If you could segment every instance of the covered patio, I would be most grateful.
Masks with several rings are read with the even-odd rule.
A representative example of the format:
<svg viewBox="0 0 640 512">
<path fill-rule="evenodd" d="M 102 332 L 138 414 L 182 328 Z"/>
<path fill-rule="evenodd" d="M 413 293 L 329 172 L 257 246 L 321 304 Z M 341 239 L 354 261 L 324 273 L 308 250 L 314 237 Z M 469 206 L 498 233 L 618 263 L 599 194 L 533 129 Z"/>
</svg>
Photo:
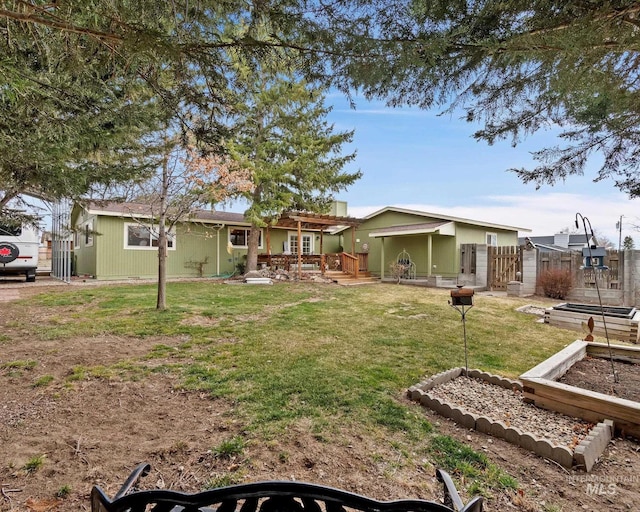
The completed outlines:
<svg viewBox="0 0 640 512">
<path fill-rule="evenodd" d="M 380 247 L 381 273 L 381 279 L 385 279 L 385 270 L 387 259 L 393 262 L 396 255 L 394 254 L 389 258 L 385 251 L 385 239 L 389 238 L 413 236 L 418 237 L 425 238 L 426 244 L 426 269 L 427 277 L 431 276 L 433 272 L 433 236 L 436 235 L 453 237 L 456 235 L 454 222 L 448 221 L 433 222 L 394 226 L 376 229 L 369 234 L 369 238 L 379 238 L 381 241 Z"/>
<path fill-rule="evenodd" d="M 298 278 L 301 278 L 303 265 L 313 265 L 318 266 L 322 276 L 328 268 L 334 269 L 338 268 L 343 272 L 358 277 L 360 272 L 367 270 L 367 254 L 356 254 L 355 247 L 355 236 L 351 237 L 351 252 L 325 253 L 324 248 L 324 235 L 334 229 L 347 226 L 351 228 L 353 235 L 357 226 L 361 224 L 362 220 L 353 217 L 339 216 L 307 212 L 289 211 L 280 216 L 274 227 L 293 230 L 297 233 L 297 240 L 301 241 L 303 232 L 315 232 L 319 238 L 319 250 L 311 252 L 306 252 L 303 246 L 301 251 L 299 243 L 294 250 L 273 254 L 271 239 L 271 227 L 266 227 L 266 253 L 258 254 L 258 264 L 265 264 L 270 267 L 276 267 L 290 270 L 293 265 L 297 268 Z"/>
</svg>

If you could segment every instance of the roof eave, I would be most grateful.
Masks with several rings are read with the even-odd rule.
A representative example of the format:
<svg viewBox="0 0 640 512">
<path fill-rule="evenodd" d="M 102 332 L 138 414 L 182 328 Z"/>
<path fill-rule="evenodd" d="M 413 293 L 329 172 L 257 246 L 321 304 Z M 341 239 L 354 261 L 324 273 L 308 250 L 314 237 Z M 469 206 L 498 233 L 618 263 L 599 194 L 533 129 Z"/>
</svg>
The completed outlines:
<svg viewBox="0 0 640 512">
<path fill-rule="evenodd" d="M 528 228 L 498 224 L 451 216 L 445 214 L 406 209 L 397 207 L 388 206 L 370 214 L 363 219 L 368 220 L 388 211 L 391 211 L 424 217 L 428 217 L 462 223 L 484 227 L 519 232 L 531 232 L 532 230 Z"/>
</svg>

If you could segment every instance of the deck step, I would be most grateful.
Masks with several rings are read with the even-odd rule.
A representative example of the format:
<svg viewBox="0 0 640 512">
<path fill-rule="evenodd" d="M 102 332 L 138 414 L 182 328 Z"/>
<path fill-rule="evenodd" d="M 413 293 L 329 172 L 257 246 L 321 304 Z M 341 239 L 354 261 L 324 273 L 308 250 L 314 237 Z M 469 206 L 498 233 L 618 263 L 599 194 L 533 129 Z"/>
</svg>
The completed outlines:
<svg viewBox="0 0 640 512">
<path fill-rule="evenodd" d="M 336 283 L 345 286 L 349 286 L 371 284 L 379 283 L 380 279 L 372 276 L 369 272 L 361 272 L 357 279 L 351 275 L 338 271 L 329 271 L 324 273 L 326 277 L 332 280 Z"/>
</svg>

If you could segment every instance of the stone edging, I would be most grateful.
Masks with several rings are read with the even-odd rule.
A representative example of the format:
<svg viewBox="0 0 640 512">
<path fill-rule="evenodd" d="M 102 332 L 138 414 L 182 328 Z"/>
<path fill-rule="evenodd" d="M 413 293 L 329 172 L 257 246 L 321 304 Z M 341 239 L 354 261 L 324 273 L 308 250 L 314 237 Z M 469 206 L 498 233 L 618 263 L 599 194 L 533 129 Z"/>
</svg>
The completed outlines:
<svg viewBox="0 0 640 512">
<path fill-rule="evenodd" d="M 540 456 L 554 461 L 566 468 L 579 467 L 589 472 L 608 444 L 612 437 L 614 423 L 610 420 L 598 423 L 573 451 L 566 447 L 557 445 L 516 428 L 507 426 L 504 422 L 483 416 L 470 413 L 460 407 L 432 396 L 428 391 L 437 386 L 459 377 L 465 373 L 465 368 L 454 368 L 435 375 L 409 388 L 406 395 L 411 399 L 423 405 L 465 427 L 499 438 L 533 452 Z M 522 392 L 522 382 L 487 373 L 476 369 L 467 371 L 470 378 L 476 378 L 507 389 L 515 389 Z"/>
</svg>

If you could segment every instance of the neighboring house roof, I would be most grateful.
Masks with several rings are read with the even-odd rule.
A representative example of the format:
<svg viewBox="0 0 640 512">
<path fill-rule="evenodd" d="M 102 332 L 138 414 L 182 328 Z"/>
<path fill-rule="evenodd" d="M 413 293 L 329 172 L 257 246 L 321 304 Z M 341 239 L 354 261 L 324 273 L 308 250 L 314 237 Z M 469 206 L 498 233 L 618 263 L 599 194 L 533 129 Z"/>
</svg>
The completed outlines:
<svg viewBox="0 0 640 512">
<path fill-rule="evenodd" d="M 406 209 L 398 207 L 388 206 L 370 214 L 363 218 L 365 221 L 387 212 L 394 212 L 403 213 L 415 216 L 422 217 L 434 218 L 449 222 L 456 222 L 485 227 L 486 228 L 491 228 L 512 231 L 530 232 L 532 229 L 499 224 L 452 216 L 444 214 L 428 212 L 416 210 Z M 403 226 L 394 226 L 396 229 Z M 381 231 L 379 228 L 376 233 Z M 429 231 L 425 231 L 427 234 Z"/>
<path fill-rule="evenodd" d="M 439 222 L 423 223 L 385 227 L 377 229 L 368 234 L 371 238 L 390 236 L 410 235 L 421 234 L 438 233 L 442 235 L 446 235 L 455 236 L 455 227 L 453 222 L 441 221 Z"/>
<path fill-rule="evenodd" d="M 568 252 L 573 249 L 565 247 L 555 245 L 551 244 L 544 244 L 533 242 L 535 248 L 536 248 L 543 252 Z M 520 245 L 524 245 L 521 242 Z M 519 241 L 520 243 L 520 238 Z"/>
<path fill-rule="evenodd" d="M 528 240 L 535 245 L 535 247 L 544 252 L 565 252 L 573 250 L 581 250 L 586 244 L 586 239 L 584 234 L 574 234 L 558 233 L 558 234 L 546 236 L 540 236 L 520 237 L 518 240 L 519 245 L 524 245 Z"/>
</svg>

